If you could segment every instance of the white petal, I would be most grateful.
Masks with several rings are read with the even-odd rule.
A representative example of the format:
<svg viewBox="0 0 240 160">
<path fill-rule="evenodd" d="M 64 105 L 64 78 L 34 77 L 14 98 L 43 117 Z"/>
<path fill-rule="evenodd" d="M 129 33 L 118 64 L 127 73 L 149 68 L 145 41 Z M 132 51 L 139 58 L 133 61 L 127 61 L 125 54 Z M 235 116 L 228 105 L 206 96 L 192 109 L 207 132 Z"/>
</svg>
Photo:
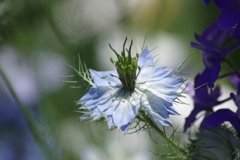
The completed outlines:
<svg viewBox="0 0 240 160">
<path fill-rule="evenodd" d="M 142 106 L 145 111 L 152 119 L 158 123 L 162 124 L 163 125 L 171 125 L 171 122 L 169 118 L 169 114 L 177 114 L 177 113 L 172 106 L 172 104 L 165 101 L 165 100 L 158 97 L 151 93 L 152 92 L 146 91 L 142 96 Z"/>
</svg>

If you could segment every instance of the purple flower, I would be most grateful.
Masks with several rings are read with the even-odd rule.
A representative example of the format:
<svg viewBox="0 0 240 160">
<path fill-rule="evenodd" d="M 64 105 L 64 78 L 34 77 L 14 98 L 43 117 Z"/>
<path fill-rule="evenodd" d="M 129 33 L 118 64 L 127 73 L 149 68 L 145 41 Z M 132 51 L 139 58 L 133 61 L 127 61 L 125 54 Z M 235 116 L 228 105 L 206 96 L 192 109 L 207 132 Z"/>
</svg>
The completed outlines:
<svg viewBox="0 0 240 160">
<path fill-rule="evenodd" d="M 222 30 L 228 29 L 230 28 L 234 29 L 234 37 L 239 40 L 240 40 L 240 24 L 239 26 L 240 20 L 240 2 L 239 4 L 238 0 L 228 0 L 227 3 L 227 5 L 222 9 L 222 13 L 219 17 L 218 20 L 218 24 Z"/>
<path fill-rule="evenodd" d="M 218 20 L 218 24 L 222 30 L 223 30 L 227 29 L 232 28 L 235 30 L 234 33 L 234 37 L 239 40 L 240 40 L 240 24 L 239 26 L 240 20 L 240 4 L 238 0 L 214 0 L 216 5 L 220 10 L 222 14 L 219 16 Z M 211 0 L 204 0 L 204 4 L 207 5 L 209 4 Z"/>
<path fill-rule="evenodd" d="M 211 88 L 215 87 L 214 86 L 214 82 L 217 80 L 221 67 L 220 63 L 230 54 L 240 46 L 240 43 L 238 42 L 234 45 L 230 47 L 227 46 L 232 43 L 236 41 L 235 40 L 234 38 L 230 38 L 227 42 L 226 40 L 225 42 L 226 38 L 232 37 L 234 30 L 232 29 L 221 30 L 217 23 L 215 22 L 209 26 L 203 33 L 202 35 L 195 34 L 195 36 L 196 40 L 201 44 L 199 44 L 192 42 L 190 43 L 191 47 L 195 48 L 201 51 L 202 52 L 202 56 L 205 67 L 206 67 L 203 74 L 207 75 L 208 80 L 207 78 L 208 86 Z"/>
<path fill-rule="evenodd" d="M 240 78 L 237 77 L 239 76 L 233 75 L 230 77 L 230 79 L 235 88 L 238 88 L 238 84 L 240 83 Z"/>
<path fill-rule="evenodd" d="M 226 121 L 230 122 L 235 128 L 239 133 L 240 131 L 240 86 L 239 84 L 237 95 L 235 95 L 232 93 L 231 92 L 230 96 L 233 100 L 235 104 L 238 108 L 236 113 L 228 109 L 221 109 L 213 113 L 207 117 L 206 117 L 201 126 L 202 128 L 211 127 L 216 127 L 221 124 L 225 122 Z"/>
<path fill-rule="evenodd" d="M 205 75 L 202 74 L 201 76 L 200 74 L 195 77 L 194 88 L 198 88 L 195 91 L 195 95 L 193 96 L 194 104 L 194 108 L 191 113 L 186 119 L 186 121 L 184 127 L 184 131 L 186 131 L 196 119 L 197 114 L 202 111 L 207 111 L 212 112 L 212 108 L 217 105 L 221 104 L 222 102 L 217 100 L 220 95 L 221 95 L 220 89 L 221 88 L 217 87 L 211 92 L 213 93 L 209 93 L 209 90 L 206 84 L 206 79 Z"/>
<path fill-rule="evenodd" d="M 228 3 L 227 0 L 214 0 L 214 1 L 216 5 L 219 9 L 224 8 L 226 7 Z M 204 4 L 207 5 L 209 4 L 211 0 L 203 0 Z"/>
<path fill-rule="evenodd" d="M 240 119 L 239 119 L 237 114 L 232 111 L 228 109 L 221 109 L 219 110 L 218 110 L 207 117 L 205 119 L 201 125 L 201 128 L 214 127 L 216 127 L 223 123 L 227 121 L 231 123 L 239 133 L 240 131 Z"/>
<path fill-rule="evenodd" d="M 235 29 L 234 32 L 234 37 L 238 40 L 240 40 L 240 11 L 236 12 L 223 13 L 223 14 L 219 16 L 218 20 L 218 24 L 223 30 L 226 29 L 232 28 Z"/>
<path fill-rule="evenodd" d="M 216 5 L 220 10 L 222 13 L 227 12 L 233 12 L 237 10 L 238 10 L 239 6 L 239 4 L 238 0 L 214 0 L 214 1 Z M 209 4 L 211 0 L 204 0 L 204 4 L 207 5 Z"/>
</svg>

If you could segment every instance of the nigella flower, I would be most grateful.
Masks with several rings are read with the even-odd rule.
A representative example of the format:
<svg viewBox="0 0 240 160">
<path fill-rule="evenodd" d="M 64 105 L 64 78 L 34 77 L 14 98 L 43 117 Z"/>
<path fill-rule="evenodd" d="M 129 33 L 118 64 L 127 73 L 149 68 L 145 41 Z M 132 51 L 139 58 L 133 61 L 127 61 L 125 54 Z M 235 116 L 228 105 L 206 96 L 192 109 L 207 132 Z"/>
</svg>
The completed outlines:
<svg viewBox="0 0 240 160">
<path fill-rule="evenodd" d="M 200 35 L 196 34 L 195 35 L 196 40 L 201 44 L 199 44 L 192 42 L 191 43 L 191 47 L 195 48 L 201 51 L 203 60 L 205 66 L 205 70 L 203 72 L 206 78 L 209 87 L 212 88 L 214 87 L 214 83 L 217 79 L 220 71 L 221 69 L 221 65 L 220 63 L 225 60 L 226 57 L 234 51 L 240 46 L 240 43 L 235 41 L 237 40 L 232 37 L 234 31 L 233 29 L 221 30 L 217 23 L 216 22 L 212 24 L 202 33 L 204 34 Z M 227 41 L 224 41 L 227 39 L 225 38 L 231 38 Z M 230 47 L 228 46 L 231 45 Z"/>
<path fill-rule="evenodd" d="M 201 126 L 203 128 L 212 127 L 216 127 L 227 121 L 231 123 L 237 131 L 238 132 L 240 132 L 240 86 L 239 84 L 237 95 L 236 95 L 233 93 L 230 94 L 230 96 L 233 100 L 235 104 L 238 108 L 236 113 L 228 109 L 222 109 L 218 110 L 215 112 L 211 114 L 207 117 L 206 118 L 203 122 Z"/>
<path fill-rule="evenodd" d="M 134 119 L 141 111 L 155 122 L 167 126 L 172 124 L 168 116 L 178 114 L 173 106 L 174 100 L 180 95 L 177 91 L 184 81 L 182 78 L 171 76 L 172 72 L 164 67 L 158 67 L 154 65 L 153 59 L 147 46 L 140 54 L 136 54 L 136 58 L 131 56 L 131 51 L 132 41 L 129 49 L 127 49 L 128 56 L 125 55 L 125 46 L 127 39 L 126 39 L 123 46 L 123 51 L 119 54 L 110 46 L 110 47 L 115 53 L 118 59 L 116 62 L 111 57 L 111 61 L 115 66 L 117 70 L 109 71 L 100 71 L 90 70 L 91 76 L 95 84 L 89 90 L 78 102 L 78 104 L 82 104 L 81 109 L 87 109 L 87 111 L 81 118 L 82 120 L 89 118 L 95 120 L 99 119 L 103 117 L 107 120 L 109 128 L 113 128 L 116 127 L 120 129 L 125 133 Z"/>
</svg>

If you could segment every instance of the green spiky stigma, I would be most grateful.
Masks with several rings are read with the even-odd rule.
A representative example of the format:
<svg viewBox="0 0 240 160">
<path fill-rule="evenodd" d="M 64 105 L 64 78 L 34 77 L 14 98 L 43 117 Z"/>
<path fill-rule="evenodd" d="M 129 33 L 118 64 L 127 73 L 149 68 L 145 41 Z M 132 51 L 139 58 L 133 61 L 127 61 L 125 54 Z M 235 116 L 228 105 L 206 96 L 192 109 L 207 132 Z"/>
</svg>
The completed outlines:
<svg viewBox="0 0 240 160">
<path fill-rule="evenodd" d="M 126 38 L 123 45 L 123 50 L 121 53 L 121 55 L 116 52 L 112 47 L 109 43 L 109 45 L 111 49 L 116 55 L 118 59 L 117 61 L 114 61 L 111 56 L 110 60 L 115 66 L 117 70 L 118 74 L 118 77 L 114 75 L 111 75 L 111 76 L 119 78 L 119 79 L 124 87 L 124 88 L 129 90 L 133 90 L 135 87 L 137 76 L 136 72 L 138 67 L 140 71 L 140 68 L 137 63 L 139 55 L 138 54 L 137 52 L 136 57 L 131 57 L 131 49 L 133 42 L 131 39 L 131 43 L 129 49 L 126 48 L 126 50 L 128 54 L 128 56 L 125 55 L 125 45 L 127 40 L 127 36 Z"/>
</svg>

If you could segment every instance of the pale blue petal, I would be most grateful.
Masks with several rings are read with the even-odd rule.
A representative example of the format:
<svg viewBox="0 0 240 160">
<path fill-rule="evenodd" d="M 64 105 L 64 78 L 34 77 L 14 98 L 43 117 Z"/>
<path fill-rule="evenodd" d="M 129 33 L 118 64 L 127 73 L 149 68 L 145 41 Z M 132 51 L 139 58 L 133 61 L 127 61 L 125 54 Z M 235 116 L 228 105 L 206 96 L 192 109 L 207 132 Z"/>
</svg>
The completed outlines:
<svg viewBox="0 0 240 160">
<path fill-rule="evenodd" d="M 88 101 L 92 99 L 93 95 L 95 94 L 97 90 L 97 86 L 92 86 L 89 90 L 77 103 L 78 104 L 80 104 Z M 82 102 L 80 102 L 81 99 Z"/>
<path fill-rule="evenodd" d="M 111 74 L 117 76 L 118 76 L 118 74 L 116 70 L 110 71 L 99 71 L 91 70 L 91 69 L 89 70 L 92 78 L 94 82 L 97 86 L 107 86 L 111 85 L 113 86 L 120 85 L 121 83 L 119 79 L 115 77 L 110 76 Z M 101 77 L 107 77 L 103 79 Z"/>
<path fill-rule="evenodd" d="M 81 119 L 85 119 L 91 117 L 94 119 L 98 119 L 99 118 L 103 115 L 103 111 L 105 110 L 111 105 L 115 95 L 119 89 L 115 89 L 109 86 L 94 86 L 92 87 L 91 87 L 88 93 L 80 99 L 77 103 L 83 105 L 79 108 L 83 109 L 87 109 L 90 110 L 89 112 L 84 114 Z"/>
<path fill-rule="evenodd" d="M 90 109 L 96 108 L 93 106 L 99 105 L 97 104 L 102 102 L 100 101 L 105 101 L 106 99 L 110 99 L 113 95 L 118 89 L 116 88 L 114 88 L 110 86 L 94 86 L 90 88 L 89 92 L 78 101 L 77 104 L 81 104 L 88 107 Z"/>
<path fill-rule="evenodd" d="M 176 92 L 184 81 L 182 78 L 176 77 L 174 78 L 165 78 L 158 81 L 151 82 L 147 82 L 143 84 L 139 84 L 139 87 L 137 87 L 143 91 L 141 92 L 149 91 L 156 95 L 157 96 L 171 103 L 180 95 Z"/>
<path fill-rule="evenodd" d="M 99 118 L 103 116 L 104 115 L 99 112 L 93 111 L 95 112 L 88 111 L 90 112 L 84 113 L 84 115 L 79 119 L 84 120 L 90 118 L 93 120 L 99 119 Z"/>
<path fill-rule="evenodd" d="M 163 100 L 164 104 L 165 105 L 167 110 L 170 115 L 179 115 L 179 114 L 175 109 L 173 105 L 174 104 L 167 101 Z"/>
<path fill-rule="evenodd" d="M 91 118 L 92 120 L 96 120 L 103 116 L 104 116 L 101 112 L 95 111 L 90 111 L 86 113 L 84 113 L 84 114 L 81 118 L 81 120 L 88 119 L 86 118 Z"/>
<path fill-rule="evenodd" d="M 103 114 L 102 113 L 98 111 L 95 111 L 91 113 L 91 118 L 92 116 L 93 120 L 96 120 L 103 116 Z"/>
<path fill-rule="evenodd" d="M 161 79 L 166 77 L 170 77 L 172 73 L 172 70 L 164 69 L 167 67 L 163 67 L 149 66 L 144 66 L 141 70 L 137 78 L 137 82 L 141 82 L 139 83 L 146 81 L 150 82 L 153 81 L 157 81 Z"/>
<path fill-rule="evenodd" d="M 157 96 L 149 91 L 145 91 L 143 95 L 142 106 L 150 117 L 155 121 L 163 125 L 167 125 L 167 126 L 171 125 L 171 120 L 170 122 L 169 116 L 170 114 L 174 115 L 178 114 L 172 105 L 173 104 Z"/>
<path fill-rule="evenodd" d="M 119 88 L 114 88 L 110 86 L 93 86 L 86 95 L 81 98 L 78 103 L 83 105 L 79 108 L 82 108 L 89 109 L 89 112 L 85 113 L 81 118 L 82 120 L 88 118 L 92 117 L 94 121 L 95 120 L 105 115 L 108 119 L 108 125 L 110 129 L 114 126 L 115 126 L 122 130 L 123 133 L 125 133 L 130 125 L 132 121 L 136 116 L 138 113 L 140 106 L 140 98 L 135 92 L 126 90 L 123 87 Z"/>
<path fill-rule="evenodd" d="M 84 113 L 84 115 L 79 119 L 83 120 L 91 117 L 91 113 L 89 111 L 88 113 Z"/>
<path fill-rule="evenodd" d="M 172 94 L 172 92 L 176 92 L 178 90 L 185 80 L 179 77 L 175 77 L 173 78 L 167 77 L 169 78 L 164 78 L 158 81 L 153 82 L 149 83 L 151 82 L 146 83 L 150 85 L 148 86 L 157 90 L 162 93 L 168 94 Z"/>
<path fill-rule="evenodd" d="M 108 90 L 107 92 L 97 99 L 93 99 L 83 104 L 86 106 L 88 106 L 89 109 L 94 110 L 96 107 L 97 109 L 97 110 L 101 112 L 105 110 L 111 105 L 114 100 L 115 95 L 118 90 L 119 89 L 111 89 L 113 90 Z M 100 93 L 101 91 L 101 89 L 105 87 L 101 87 L 99 90 Z"/>
<path fill-rule="evenodd" d="M 114 127 L 113 119 L 111 115 L 109 116 L 108 117 L 108 127 L 110 128 Z"/>
<path fill-rule="evenodd" d="M 123 133 L 127 133 L 126 132 L 128 129 L 131 123 L 130 121 L 129 123 L 120 127 L 120 129 L 121 129 Z"/>
<path fill-rule="evenodd" d="M 144 65 L 153 64 L 153 60 L 152 55 L 151 55 L 149 50 L 147 45 L 144 50 L 139 54 L 138 62 L 138 66 L 143 67 Z"/>
<path fill-rule="evenodd" d="M 125 90 L 124 92 L 123 90 L 119 98 L 113 102 L 112 108 L 113 110 L 113 116 L 112 114 L 114 124 L 123 131 L 124 134 L 131 123 L 133 119 L 137 116 L 140 106 L 140 97 L 134 92 Z"/>
</svg>

